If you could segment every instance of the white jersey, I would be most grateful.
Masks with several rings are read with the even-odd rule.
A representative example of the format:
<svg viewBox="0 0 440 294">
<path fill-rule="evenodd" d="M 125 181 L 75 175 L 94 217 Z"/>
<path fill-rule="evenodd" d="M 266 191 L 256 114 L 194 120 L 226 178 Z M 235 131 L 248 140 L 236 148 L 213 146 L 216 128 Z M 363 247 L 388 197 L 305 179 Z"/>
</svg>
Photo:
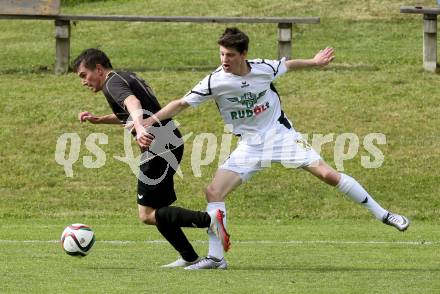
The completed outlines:
<svg viewBox="0 0 440 294">
<path fill-rule="evenodd" d="M 184 99 L 188 104 L 194 107 L 207 100 L 214 99 L 217 105 L 225 124 L 232 125 L 234 134 L 248 136 L 259 135 L 263 135 L 269 130 L 282 124 L 286 124 L 287 120 L 281 110 L 280 99 L 272 83 L 276 78 L 287 72 L 284 58 L 280 60 L 267 60 L 261 59 L 249 60 L 250 72 L 244 76 L 240 76 L 225 72 L 221 66 L 216 70 L 201 81 L 190 91 L 186 95 Z"/>
</svg>

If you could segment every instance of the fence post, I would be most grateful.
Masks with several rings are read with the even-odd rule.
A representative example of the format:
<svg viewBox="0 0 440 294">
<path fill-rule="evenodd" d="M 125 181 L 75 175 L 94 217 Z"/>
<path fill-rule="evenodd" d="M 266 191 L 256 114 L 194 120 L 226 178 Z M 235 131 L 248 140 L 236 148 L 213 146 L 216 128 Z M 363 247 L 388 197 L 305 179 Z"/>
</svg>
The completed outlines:
<svg viewBox="0 0 440 294">
<path fill-rule="evenodd" d="M 424 26 L 423 49 L 423 65 L 424 69 L 428 71 L 435 72 L 437 68 L 437 15 L 433 14 L 424 14 Z"/>
<path fill-rule="evenodd" d="M 56 49 L 56 53 L 55 70 L 54 68 L 55 74 L 60 74 L 67 73 L 69 68 L 70 54 L 70 21 L 60 20 L 55 20 L 55 27 Z"/>
<path fill-rule="evenodd" d="M 278 56 L 280 60 L 282 57 L 286 57 L 287 59 L 291 59 L 292 49 L 292 23 L 278 23 Z"/>
</svg>

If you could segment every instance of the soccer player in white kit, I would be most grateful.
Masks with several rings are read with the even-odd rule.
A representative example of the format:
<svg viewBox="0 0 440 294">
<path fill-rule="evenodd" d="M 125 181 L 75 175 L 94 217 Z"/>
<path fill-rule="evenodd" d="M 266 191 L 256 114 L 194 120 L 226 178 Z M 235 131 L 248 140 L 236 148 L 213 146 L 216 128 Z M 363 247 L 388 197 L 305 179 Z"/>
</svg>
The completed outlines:
<svg viewBox="0 0 440 294">
<path fill-rule="evenodd" d="M 402 231 L 408 229 L 409 221 L 406 217 L 388 211 L 381 207 L 355 179 L 334 169 L 325 163 L 318 153 L 308 144 L 294 128 L 281 109 L 280 98 L 272 83 L 278 77 L 294 69 L 327 65 L 334 59 L 333 48 L 326 48 L 318 52 L 312 59 L 280 60 L 267 60 L 263 59 L 247 60 L 247 56 L 249 39 L 246 34 L 236 28 L 227 28 L 219 39 L 221 66 L 207 76 L 182 98 L 171 102 L 155 114 L 156 118 L 150 118 L 144 121 L 146 127 L 152 125 L 156 119 L 161 121 L 173 117 L 189 106 L 194 107 L 207 100 L 214 100 L 225 123 L 232 126 L 232 132 L 240 138 L 237 148 L 231 153 L 229 158 L 219 167 L 212 181 L 206 188 L 207 212 L 218 209 L 224 212 L 224 224 L 226 224 L 226 214 L 225 199 L 227 195 L 242 183 L 250 178 L 252 174 L 274 162 L 280 162 L 285 166 L 304 169 L 331 186 L 335 186 L 348 197 L 370 210 L 377 219 Z M 219 238 L 209 230 L 209 251 L 207 257 L 192 265 L 184 268 L 189 270 L 202 269 L 227 269 L 227 263 L 224 257 L 224 249 L 223 238 Z M 138 137 L 139 144 L 148 144 L 148 133 Z"/>
</svg>

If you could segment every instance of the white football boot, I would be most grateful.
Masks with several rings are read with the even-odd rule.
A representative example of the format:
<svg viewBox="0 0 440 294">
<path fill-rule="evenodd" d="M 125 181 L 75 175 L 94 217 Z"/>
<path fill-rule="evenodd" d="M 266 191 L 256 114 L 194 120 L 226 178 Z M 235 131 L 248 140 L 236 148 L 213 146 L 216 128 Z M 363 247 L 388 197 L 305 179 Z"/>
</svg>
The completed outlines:
<svg viewBox="0 0 440 294">
<path fill-rule="evenodd" d="M 396 214 L 394 214 L 390 212 L 389 211 L 385 217 L 384 216 L 383 223 L 394 227 L 400 231 L 404 231 L 409 227 L 410 223 L 408 219 L 404 216 Z"/>
<path fill-rule="evenodd" d="M 198 257 L 195 261 L 189 262 L 190 261 L 186 261 L 182 258 L 180 258 L 175 261 L 171 263 L 164 265 L 160 266 L 163 268 L 171 268 L 182 267 L 186 267 L 194 264 L 201 260 Z"/>
<path fill-rule="evenodd" d="M 225 258 L 220 259 L 220 260 L 213 257 L 207 257 L 203 258 L 198 262 L 192 265 L 190 265 L 184 268 L 186 270 L 192 270 L 211 269 L 219 269 L 226 270 L 228 266 L 226 261 Z"/>
</svg>

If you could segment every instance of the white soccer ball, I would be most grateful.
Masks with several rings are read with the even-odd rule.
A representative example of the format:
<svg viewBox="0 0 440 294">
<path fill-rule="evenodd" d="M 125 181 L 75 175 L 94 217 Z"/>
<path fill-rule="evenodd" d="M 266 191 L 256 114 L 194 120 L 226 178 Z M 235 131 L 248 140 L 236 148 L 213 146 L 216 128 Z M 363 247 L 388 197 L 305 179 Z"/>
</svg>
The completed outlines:
<svg viewBox="0 0 440 294">
<path fill-rule="evenodd" d="M 87 255 L 91 250 L 95 242 L 95 236 L 93 231 L 91 227 L 87 225 L 81 224 L 73 224 L 66 227 L 63 232 L 61 236 L 61 244 L 65 252 L 70 255 L 74 256 L 83 257 Z"/>
</svg>

